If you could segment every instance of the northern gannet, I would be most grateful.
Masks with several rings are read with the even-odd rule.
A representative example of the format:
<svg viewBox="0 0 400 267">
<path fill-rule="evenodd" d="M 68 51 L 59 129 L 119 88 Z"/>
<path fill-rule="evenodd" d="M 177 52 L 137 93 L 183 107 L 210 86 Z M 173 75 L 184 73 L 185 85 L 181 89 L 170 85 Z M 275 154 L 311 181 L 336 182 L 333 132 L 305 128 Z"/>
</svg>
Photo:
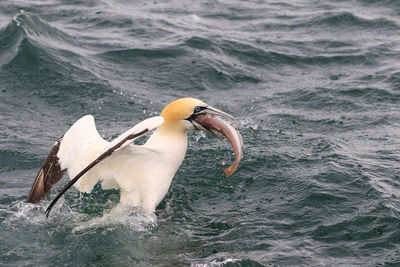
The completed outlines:
<svg viewBox="0 0 400 267">
<path fill-rule="evenodd" d="M 103 189 L 120 188 L 120 202 L 133 206 L 138 206 L 153 212 L 167 193 L 174 175 L 184 159 L 187 148 L 187 131 L 195 129 L 202 130 L 216 137 L 216 131 L 226 136 L 234 148 L 235 154 L 235 161 L 233 165 L 225 169 L 225 175 L 230 176 L 236 169 L 242 155 L 242 138 L 236 127 L 235 128 L 219 117 L 221 117 L 235 123 L 236 121 L 234 117 L 195 98 L 180 98 L 167 105 L 158 116 L 146 119 L 127 131 L 111 142 L 104 140 L 97 132 L 93 116 L 87 115 L 76 121 L 66 133 L 58 140 L 50 151 L 34 181 L 28 199 L 29 203 L 36 203 L 45 197 L 53 185 L 59 181 L 67 171 L 71 180 L 57 196 L 46 210 L 47 217 L 52 207 L 65 191 L 73 185 L 81 192 L 90 193 L 96 183 L 100 181 Z M 144 145 L 140 146 L 130 143 L 135 139 L 149 132 L 156 129 Z"/>
</svg>

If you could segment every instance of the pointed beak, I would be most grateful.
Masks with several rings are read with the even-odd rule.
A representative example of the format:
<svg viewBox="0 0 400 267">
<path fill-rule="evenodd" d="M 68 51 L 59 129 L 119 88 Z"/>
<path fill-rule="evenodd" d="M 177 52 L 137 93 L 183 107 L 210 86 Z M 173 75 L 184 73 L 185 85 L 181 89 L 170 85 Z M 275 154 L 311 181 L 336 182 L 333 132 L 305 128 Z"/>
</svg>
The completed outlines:
<svg viewBox="0 0 400 267">
<path fill-rule="evenodd" d="M 214 137 L 221 139 L 216 133 L 214 127 L 204 120 L 205 118 L 212 117 L 219 117 L 228 121 L 232 124 L 236 130 L 238 126 L 236 118 L 216 108 L 209 106 L 208 106 L 201 111 L 191 116 L 191 121 L 193 125 L 196 129 L 201 130 Z M 217 132 L 221 132 L 219 131 L 217 130 Z"/>
<path fill-rule="evenodd" d="M 203 110 L 204 113 L 215 116 L 219 116 L 224 118 L 230 121 L 236 125 L 237 125 L 237 119 L 227 113 L 224 112 L 216 108 L 209 106 Z"/>
</svg>

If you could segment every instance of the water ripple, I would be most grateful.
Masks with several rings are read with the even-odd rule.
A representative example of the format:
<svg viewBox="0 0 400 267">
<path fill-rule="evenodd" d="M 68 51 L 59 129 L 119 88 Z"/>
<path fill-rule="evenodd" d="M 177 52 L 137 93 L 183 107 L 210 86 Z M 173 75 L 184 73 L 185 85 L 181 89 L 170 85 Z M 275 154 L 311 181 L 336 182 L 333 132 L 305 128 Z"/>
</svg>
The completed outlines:
<svg viewBox="0 0 400 267">
<path fill-rule="evenodd" d="M 347 0 L 326 2 L 316 1 L 207 1 L 188 3 L 177 1 L 150 2 L 146 1 L 11 1 L 5 0 L 0 11 L 0 178 L 0 218 L 2 242 L 0 252 L 3 263 L 11 265 L 82 265 L 255 266 L 266 265 L 309 266 L 398 265 L 400 198 L 399 170 L 400 85 L 398 29 L 400 24 L 398 3 L 394 1 Z M 159 206 L 157 215 L 118 206 L 118 191 L 103 191 L 97 185 L 92 194 L 80 194 L 75 189 L 68 192 L 47 221 L 42 213 L 66 180 L 55 186 L 45 201 L 38 205 L 24 203 L 33 179 L 48 150 L 76 119 L 89 113 L 94 115 L 101 134 L 107 139 L 113 138 L 142 119 L 155 115 L 170 101 L 181 96 L 196 97 L 237 117 L 244 142 L 244 157 L 237 172 L 229 179 L 223 177 L 222 170 L 233 157 L 230 145 L 199 134 L 190 135 L 186 160 L 178 171 L 168 194 Z"/>
</svg>

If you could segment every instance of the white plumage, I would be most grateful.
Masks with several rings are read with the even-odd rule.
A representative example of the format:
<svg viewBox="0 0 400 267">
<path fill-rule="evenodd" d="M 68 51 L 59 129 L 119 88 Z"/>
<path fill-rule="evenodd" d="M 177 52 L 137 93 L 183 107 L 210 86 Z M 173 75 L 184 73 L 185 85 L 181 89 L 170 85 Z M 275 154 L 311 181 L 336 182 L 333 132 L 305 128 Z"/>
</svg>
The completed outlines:
<svg viewBox="0 0 400 267">
<path fill-rule="evenodd" d="M 121 202 L 130 204 L 134 206 L 141 206 L 153 212 L 167 192 L 174 175 L 184 158 L 187 144 L 185 138 L 172 138 L 155 132 L 143 146 L 137 146 L 129 142 L 125 143 L 108 157 L 83 175 L 74 185 L 82 192 L 89 193 L 100 180 L 103 189 L 117 188 L 121 190 Z M 62 169 L 67 169 L 68 174 L 71 179 L 100 155 L 124 139 L 128 135 L 147 129 L 151 130 L 161 125 L 165 120 L 160 116 L 149 118 L 127 131 L 111 142 L 104 140 L 97 132 L 93 116 L 87 115 L 78 120 L 64 135 L 60 144 L 60 148 L 57 154 Z"/>
<path fill-rule="evenodd" d="M 56 143 L 45 160 L 33 184 L 28 198 L 28 202 L 36 203 L 46 196 L 47 192 L 62 178 L 66 171 L 71 180 L 57 196 L 50 205 L 46 212 L 48 216 L 52 207 L 62 195 L 73 185 L 82 192 L 90 193 L 95 185 L 100 181 L 103 189 L 120 188 L 120 202 L 133 206 L 139 206 L 154 212 L 156 208 L 168 191 L 172 180 L 177 170 L 185 157 L 187 146 L 187 130 L 200 129 L 214 135 L 213 129 L 223 134 L 234 144 L 235 154 L 241 155 L 241 138 L 239 132 L 228 124 L 212 118 L 211 116 L 221 116 L 234 120 L 233 117 L 194 98 L 183 98 L 172 102 L 164 108 L 160 115 L 143 121 L 127 131 L 111 142 L 104 140 L 99 134 L 96 128 L 93 116 L 89 115 L 83 117 L 74 123 L 71 127 Z M 134 139 L 151 131 L 156 129 L 144 145 L 140 146 L 131 143 Z M 233 171 L 230 171 L 229 175 L 235 171 L 240 158 L 238 155 Z"/>
</svg>

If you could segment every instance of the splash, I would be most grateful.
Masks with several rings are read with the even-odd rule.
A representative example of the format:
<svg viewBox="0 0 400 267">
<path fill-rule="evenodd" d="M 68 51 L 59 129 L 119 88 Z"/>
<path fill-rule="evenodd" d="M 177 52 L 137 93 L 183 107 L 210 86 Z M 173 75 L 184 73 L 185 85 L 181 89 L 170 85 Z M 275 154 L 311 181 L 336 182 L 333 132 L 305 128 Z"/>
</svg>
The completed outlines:
<svg viewBox="0 0 400 267">
<path fill-rule="evenodd" d="M 18 19 L 19 16 L 24 13 L 24 10 L 20 10 L 18 14 L 17 14 L 13 17 L 13 21 L 15 22 L 17 26 L 21 26 L 21 23 Z"/>
<path fill-rule="evenodd" d="M 259 129 L 259 125 L 257 121 L 253 118 L 252 117 L 248 117 L 243 119 L 240 121 L 240 127 L 246 129 L 248 129 L 253 133 Z"/>
<path fill-rule="evenodd" d="M 8 215 L 6 219 L 3 223 L 6 227 L 14 228 L 23 225 L 32 225 L 41 226 L 49 224 L 68 224 L 73 227 L 72 232 L 80 232 L 95 229 L 100 227 L 105 229 L 111 231 L 116 227 L 121 226 L 125 227 L 137 232 L 145 232 L 157 226 L 157 216 L 153 213 L 142 209 L 121 204 L 119 204 L 105 213 L 100 217 L 89 217 L 89 215 L 80 213 L 72 210 L 70 206 L 67 205 L 63 199 L 62 200 L 58 208 L 54 210 L 54 219 L 49 219 L 45 217 L 44 213 L 48 204 L 47 202 L 42 202 L 39 204 L 31 204 L 21 200 L 15 202 L 10 205 L 10 209 L 7 211 Z"/>
<path fill-rule="evenodd" d="M 79 225 L 75 227 L 72 231 L 74 233 L 85 231 L 100 227 L 104 228 L 108 231 L 112 231 L 115 227 L 119 226 L 123 226 L 137 232 L 145 232 L 157 226 L 157 217 L 154 213 L 138 208 L 122 204 L 118 204 L 117 206 L 113 208 L 107 213 L 100 217 L 96 217 L 84 222 L 79 222 Z"/>
<path fill-rule="evenodd" d="M 195 267 L 209 267 L 224 266 L 236 263 L 241 261 L 240 259 L 228 258 L 229 259 L 215 260 L 214 260 L 208 263 L 202 264 L 193 264 L 190 266 Z"/>
<path fill-rule="evenodd" d="M 12 203 L 8 211 L 9 215 L 3 223 L 6 227 L 7 226 L 11 227 L 19 225 L 34 225 L 39 226 L 55 222 L 52 220 L 50 220 L 45 217 L 45 211 L 49 203 L 46 201 L 41 202 L 40 204 L 36 204 L 28 203 L 24 200 L 20 200 Z M 73 222 L 82 221 L 86 216 L 86 215 L 73 211 L 65 202 L 64 200 L 61 200 L 58 208 L 56 209 L 57 219 L 63 221 Z"/>
</svg>

